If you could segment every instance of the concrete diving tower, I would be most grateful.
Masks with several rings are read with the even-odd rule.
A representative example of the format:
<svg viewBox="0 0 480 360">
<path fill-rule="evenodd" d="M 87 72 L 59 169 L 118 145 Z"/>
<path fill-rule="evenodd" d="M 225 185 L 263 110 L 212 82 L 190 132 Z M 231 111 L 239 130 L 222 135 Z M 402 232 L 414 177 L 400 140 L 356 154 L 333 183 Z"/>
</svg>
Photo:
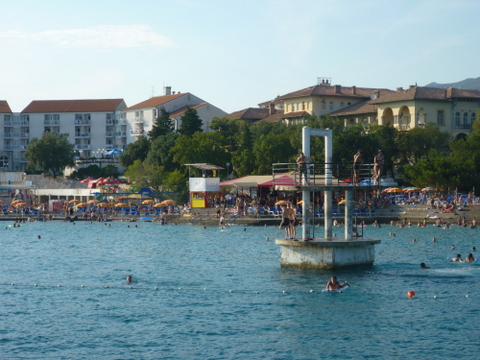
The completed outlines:
<svg viewBox="0 0 480 360">
<path fill-rule="evenodd" d="M 276 244 L 280 245 L 280 263 L 282 267 L 300 268 L 332 269 L 351 266 L 372 265 L 375 259 L 375 245 L 381 243 L 380 239 L 360 237 L 354 237 L 353 209 L 353 192 L 357 190 L 380 190 L 380 185 L 349 185 L 340 181 L 341 174 L 346 172 L 352 176 L 352 164 L 332 164 L 333 140 L 332 130 L 326 129 L 312 129 L 304 126 L 302 133 L 302 150 L 307 159 L 306 169 L 303 174 L 304 179 L 297 164 L 274 164 L 274 186 L 275 184 L 275 173 L 279 165 L 284 167 L 288 165 L 295 166 L 293 185 L 294 189 L 302 192 L 302 207 L 303 223 L 302 236 L 301 240 L 276 239 Z M 324 238 L 311 237 L 311 230 L 310 226 L 311 212 L 310 204 L 311 198 L 311 192 L 324 191 Z M 343 238 L 332 236 L 333 217 L 332 202 L 334 191 L 345 191 L 345 233 Z M 310 154 L 310 136 L 323 136 L 325 140 L 325 164 L 309 164 Z M 372 163 L 362 166 L 358 171 L 370 174 L 373 167 Z M 317 174 L 319 168 L 324 168 L 324 176 Z M 333 181 L 334 171 L 337 175 L 335 185 Z"/>
</svg>

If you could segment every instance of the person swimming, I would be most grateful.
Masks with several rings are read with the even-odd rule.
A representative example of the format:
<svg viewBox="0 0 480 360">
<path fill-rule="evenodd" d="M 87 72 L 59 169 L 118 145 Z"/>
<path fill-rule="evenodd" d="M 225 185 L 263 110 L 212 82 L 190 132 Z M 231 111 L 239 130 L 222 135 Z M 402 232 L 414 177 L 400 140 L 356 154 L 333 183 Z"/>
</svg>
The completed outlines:
<svg viewBox="0 0 480 360">
<path fill-rule="evenodd" d="M 466 259 L 465 258 L 465 262 L 475 262 L 475 258 L 474 258 L 472 253 L 469 253 Z"/>
<path fill-rule="evenodd" d="M 337 281 L 337 277 L 336 276 L 332 276 L 329 282 L 328 282 L 326 286 L 326 290 L 329 291 L 339 290 L 347 286 L 349 286 L 349 283 L 347 282 L 343 282 L 345 283 L 341 284 Z"/>
<path fill-rule="evenodd" d="M 131 275 L 127 275 L 126 279 L 126 283 L 129 284 L 130 284 L 134 283 L 133 279 Z"/>
<path fill-rule="evenodd" d="M 428 269 L 431 267 L 426 266 L 426 264 L 422 262 L 420 265 L 420 268 L 424 269 Z"/>
<path fill-rule="evenodd" d="M 458 255 L 454 258 L 450 260 L 452 261 L 459 262 L 462 262 L 463 261 L 461 255 L 462 254 L 457 254 Z"/>
</svg>

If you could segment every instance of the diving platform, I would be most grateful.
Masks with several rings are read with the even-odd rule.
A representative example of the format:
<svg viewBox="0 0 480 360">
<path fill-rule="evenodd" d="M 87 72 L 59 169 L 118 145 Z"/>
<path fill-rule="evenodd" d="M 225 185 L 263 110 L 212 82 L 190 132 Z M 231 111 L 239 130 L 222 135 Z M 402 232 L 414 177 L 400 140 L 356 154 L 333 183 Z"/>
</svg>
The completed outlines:
<svg viewBox="0 0 480 360">
<path fill-rule="evenodd" d="M 372 265 L 375 259 L 375 245 L 381 243 L 381 239 L 358 237 L 355 225 L 353 221 L 353 212 L 354 208 L 353 199 L 355 191 L 381 191 L 380 176 L 372 185 L 372 180 L 375 176 L 374 164 L 369 164 L 362 161 L 357 163 L 332 163 L 333 139 L 332 131 L 328 129 L 312 129 L 305 126 L 302 130 L 302 150 L 306 160 L 303 164 L 273 164 L 273 185 L 280 190 L 294 190 L 302 192 L 302 214 L 303 222 L 301 239 L 289 240 L 278 239 L 274 242 L 280 246 L 281 267 L 331 269 L 351 266 Z M 312 206 L 311 207 L 312 193 L 322 191 L 324 195 L 323 207 L 324 215 L 324 238 L 313 238 L 311 234 Z M 345 232 L 343 238 L 332 237 L 333 217 L 333 210 L 332 205 L 334 192 L 344 192 L 345 218 Z M 310 139 L 312 135 L 325 137 L 325 163 L 310 163 Z"/>
</svg>

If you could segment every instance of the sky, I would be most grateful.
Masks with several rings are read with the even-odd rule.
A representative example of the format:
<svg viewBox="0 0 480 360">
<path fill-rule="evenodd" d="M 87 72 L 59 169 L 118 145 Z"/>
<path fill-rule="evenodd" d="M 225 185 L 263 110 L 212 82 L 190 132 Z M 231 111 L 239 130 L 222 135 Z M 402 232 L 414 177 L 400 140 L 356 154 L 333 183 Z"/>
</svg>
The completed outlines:
<svg viewBox="0 0 480 360">
<path fill-rule="evenodd" d="M 416 84 L 422 86 L 432 82 L 447 83 L 480 76 L 480 49 L 478 37 L 480 33 L 480 1 L 476 0 L 255 0 L 154 0 L 82 0 L 78 1 L 54 0 L 0 0 L 0 100 L 6 100 L 14 112 L 21 112 L 32 100 L 99 99 L 123 98 L 129 107 L 154 96 L 163 95 L 163 86 L 171 86 L 172 91 L 191 93 L 228 113 L 252 107 L 281 95 L 315 85 L 318 78 L 329 78 L 334 85 L 397 89 Z"/>
</svg>

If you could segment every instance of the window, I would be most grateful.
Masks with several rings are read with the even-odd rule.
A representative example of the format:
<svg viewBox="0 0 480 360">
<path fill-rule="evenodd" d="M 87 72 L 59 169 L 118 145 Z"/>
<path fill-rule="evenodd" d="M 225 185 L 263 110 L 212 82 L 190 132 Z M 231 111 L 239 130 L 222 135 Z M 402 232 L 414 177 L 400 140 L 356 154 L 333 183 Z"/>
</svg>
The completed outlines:
<svg viewBox="0 0 480 360">
<path fill-rule="evenodd" d="M 455 115 L 455 125 L 457 125 L 457 127 L 460 123 L 460 114 L 458 111 Z"/>
<path fill-rule="evenodd" d="M 343 108 L 344 106 L 344 102 L 342 102 L 341 101 L 340 108 Z"/>
<path fill-rule="evenodd" d="M 86 120 L 90 120 L 91 118 L 91 114 L 84 114 L 83 118 Z"/>
<path fill-rule="evenodd" d="M 325 110 L 326 108 L 326 103 L 323 99 L 322 104 L 322 110 Z"/>
<path fill-rule="evenodd" d="M 306 105 L 304 101 L 302 104 L 302 110 L 306 110 Z"/>
<path fill-rule="evenodd" d="M 471 116 L 471 123 L 473 124 L 475 122 L 476 118 L 476 114 L 474 113 L 472 113 Z"/>
<path fill-rule="evenodd" d="M 444 125 L 444 111 L 442 110 L 438 110 L 437 113 L 437 124 L 440 125 Z"/>
<path fill-rule="evenodd" d="M 292 104 L 291 107 L 291 111 L 294 112 L 295 110 L 295 104 Z"/>
<path fill-rule="evenodd" d="M 83 118 L 82 114 L 75 114 L 75 120 L 82 120 Z"/>
<path fill-rule="evenodd" d="M 53 117 L 54 122 L 55 121 L 59 121 L 59 114 L 54 114 Z"/>
<path fill-rule="evenodd" d="M 469 116 L 468 118 L 468 114 L 466 111 L 464 114 L 463 120 L 463 124 L 466 125 L 468 124 Z"/>
<path fill-rule="evenodd" d="M 333 102 L 330 102 L 329 105 L 329 109 L 330 111 L 333 110 Z"/>
</svg>

